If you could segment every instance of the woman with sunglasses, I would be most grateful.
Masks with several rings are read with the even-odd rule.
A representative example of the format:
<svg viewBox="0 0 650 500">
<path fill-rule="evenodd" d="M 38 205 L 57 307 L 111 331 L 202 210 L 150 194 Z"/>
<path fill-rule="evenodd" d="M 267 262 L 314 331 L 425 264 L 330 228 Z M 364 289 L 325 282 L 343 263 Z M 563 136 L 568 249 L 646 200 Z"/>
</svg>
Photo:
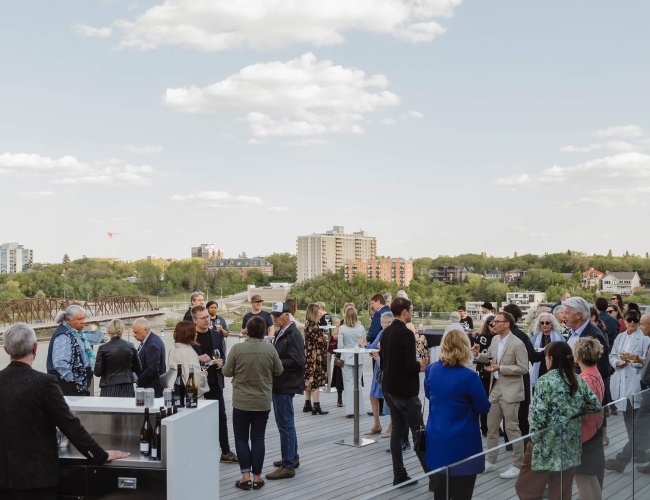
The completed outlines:
<svg viewBox="0 0 650 500">
<path fill-rule="evenodd" d="M 623 315 L 627 312 L 627 309 L 620 294 L 612 294 L 611 300 L 612 304 L 616 305 L 619 309 L 622 316 Z"/>
<path fill-rule="evenodd" d="M 639 363 L 640 357 L 645 357 L 650 341 L 639 328 L 640 315 L 637 311 L 631 310 L 626 313 L 625 317 L 626 331 L 619 334 L 611 350 L 609 357 L 610 364 L 616 370 L 611 378 L 610 385 L 611 396 L 614 401 L 620 398 L 628 398 L 641 391 L 640 370 L 641 365 Z M 635 398 L 634 409 L 630 403 L 629 399 L 624 399 L 616 404 L 618 410 L 624 412 L 624 419 L 630 444 L 632 441 L 632 431 L 634 416 L 634 410 L 640 406 L 639 398 Z M 607 460 L 605 467 L 609 470 L 623 471 L 625 467 L 622 463 L 629 462 L 631 457 L 624 456 L 632 452 L 626 448 L 616 456 L 616 460 Z M 634 460 L 646 461 L 646 457 L 637 455 L 645 453 L 636 451 Z"/>
<path fill-rule="evenodd" d="M 530 332 L 532 336 L 531 342 L 536 351 L 540 352 L 544 350 L 549 343 L 557 341 L 565 341 L 562 327 L 553 314 L 549 313 L 541 313 L 532 324 Z M 532 394 L 534 395 L 536 384 L 539 378 L 548 372 L 545 362 L 540 361 L 533 364 L 531 372 L 531 380 Z"/>
<path fill-rule="evenodd" d="M 609 303 L 606 312 L 615 318 L 619 323 L 619 333 L 623 333 L 626 329 L 624 318 L 620 308 L 615 304 Z"/>
</svg>

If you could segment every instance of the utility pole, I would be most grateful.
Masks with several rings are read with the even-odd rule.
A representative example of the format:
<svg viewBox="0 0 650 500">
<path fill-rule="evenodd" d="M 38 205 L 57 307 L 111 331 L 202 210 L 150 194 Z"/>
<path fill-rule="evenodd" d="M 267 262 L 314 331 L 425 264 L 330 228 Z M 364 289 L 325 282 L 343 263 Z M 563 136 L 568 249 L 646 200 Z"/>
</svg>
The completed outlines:
<svg viewBox="0 0 650 500">
<path fill-rule="evenodd" d="M 113 236 L 115 235 L 119 235 L 122 233 L 114 232 L 107 232 L 107 233 L 109 237 L 109 258 L 113 259 Z"/>
</svg>

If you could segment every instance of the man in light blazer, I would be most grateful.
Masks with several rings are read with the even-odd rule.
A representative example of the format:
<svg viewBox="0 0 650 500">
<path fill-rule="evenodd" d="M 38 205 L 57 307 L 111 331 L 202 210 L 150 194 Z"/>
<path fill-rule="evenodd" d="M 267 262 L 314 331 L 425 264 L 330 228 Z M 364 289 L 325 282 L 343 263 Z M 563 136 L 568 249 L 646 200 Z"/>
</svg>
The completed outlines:
<svg viewBox="0 0 650 500">
<path fill-rule="evenodd" d="M 518 477 L 524 459 L 524 446 L 523 441 L 513 442 L 522 436 L 518 420 L 519 403 L 525 399 L 523 376 L 528 373 L 528 357 L 525 345 L 510 330 L 516 324 L 513 316 L 506 312 L 499 312 L 493 320 L 496 334 L 493 338 L 487 354 L 479 354 L 480 346 L 474 345 L 473 350 L 476 362 L 492 364 L 485 367 L 486 371 L 491 373 L 489 401 L 491 405 L 487 421 L 488 428 L 487 439 L 487 446 L 489 450 L 498 446 L 499 428 L 502 419 L 505 419 L 505 429 L 509 439 L 513 444 L 514 464 L 505 472 L 500 474 L 500 478 L 509 479 Z M 498 450 L 492 450 L 487 456 L 485 467 L 486 473 L 496 470 L 497 466 Z"/>
</svg>

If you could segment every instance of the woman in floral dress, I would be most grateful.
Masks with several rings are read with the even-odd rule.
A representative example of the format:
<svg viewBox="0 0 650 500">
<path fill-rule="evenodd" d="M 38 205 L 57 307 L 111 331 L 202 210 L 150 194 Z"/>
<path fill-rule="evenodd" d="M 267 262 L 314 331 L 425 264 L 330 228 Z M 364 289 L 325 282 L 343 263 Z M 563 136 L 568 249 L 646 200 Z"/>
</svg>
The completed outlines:
<svg viewBox="0 0 650 500">
<path fill-rule="evenodd" d="M 539 378 L 533 399 L 533 405 L 530 424 L 531 441 L 527 446 L 523 464 L 515 486 L 518 495 L 521 500 L 541 498 L 547 484 L 549 500 L 571 497 L 573 480 L 576 466 L 581 463 L 582 437 L 580 416 L 600 412 L 601 404 L 586 382 L 575 374 L 575 362 L 571 348 L 565 341 L 554 341 L 545 347 L 545 361 L 549 372 Z"/>
<path fill-rule="evenodd" d="M 330 413 L 321 409 L 319 401 L 319 388 L 327 384 L 327 343 L 323 333 L 319 327 L 319 306 L 316 304 L 310 304 L 307 309 L 306 314 L 306 321 L 304 329 L 305 333 L 305 372 L 304 376 L 305 384 L 305 405 L 302 412 L 307 412 L 311 411 L 313 415 L 321 415 Z"/>
</svg>

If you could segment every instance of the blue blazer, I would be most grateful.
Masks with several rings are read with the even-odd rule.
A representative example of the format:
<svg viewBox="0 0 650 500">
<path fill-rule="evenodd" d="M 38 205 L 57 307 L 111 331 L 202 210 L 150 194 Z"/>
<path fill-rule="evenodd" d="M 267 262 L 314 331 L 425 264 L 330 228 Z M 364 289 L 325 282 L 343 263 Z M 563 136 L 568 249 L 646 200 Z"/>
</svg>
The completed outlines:
<svg viewBox="0 0 650 500">
<path fill-rule="evenodd" d="M 372 316 L 371 324 L 367 334 L 366 339 L 368 343 L 373 343 L 381 330 L 382 332 L 381 319 L 381 315 L 386 312 L 390 312 L 389 306 L 385 305 Z"/>
<path fill-rule="evenodd" d="M 221 354 L 225 366 L 226 358 L 226 348 L 223 336 L 220 332 L 212 328 L 210 328 L 211 335 L 212 339 L 213 349 L 219 349 Z M 219 387 L 223 392 L 224 386 L 224 378 L 222 370 L 218 369 L 220 370 L 216 370 L 216 375 Z M 201 349 L 200 345 L 192 346 L 199 357 L 201 354 Z"/>
<path fill-rule="evenodd" d="M 141 374 L 138 376 L 137 387 L 144 388 L 153 388 L 155 393 L 155 397 L 159 398 L 163 396 L 163 389 L 159 381 L 159 376 L 166 372 L 165 351 L 165 347 L 161 338 L 156 334 L 151 331 L 143 346 L 139 349 L 138 354 L 142 368 Z"/>
<path fill-rule="evenodd" d="M 429 414 L 426 426 L 426 447 L 425 460 L 431 470 L 450 465 L 482 452 L 482 444 L 479 414 L 487 414 L 491 406 L 479 377 L 475 371 L 469 368 L 443 366 L 442 360 L 427 366 L 424 379 L 425 395 L 429 400 Z M 485 464 L 485 456 L 480 456 L 451 468 L 450 474 L 455 476 L 474 475 L 484 472 Z"/>
</svg>

